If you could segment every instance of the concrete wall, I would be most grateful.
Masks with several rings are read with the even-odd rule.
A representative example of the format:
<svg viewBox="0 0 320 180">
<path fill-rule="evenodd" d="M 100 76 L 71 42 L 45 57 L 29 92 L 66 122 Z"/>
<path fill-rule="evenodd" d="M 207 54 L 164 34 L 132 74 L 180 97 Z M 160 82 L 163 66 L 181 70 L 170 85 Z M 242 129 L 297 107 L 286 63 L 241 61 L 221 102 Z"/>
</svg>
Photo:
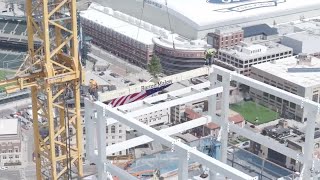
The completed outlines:
<svg viewBox="0 0 320 180">
<path fill-rule="evenodd" d="M 301 41 L 297 40 L 287 36 L 284 36 L 282 40 L 281 39 L 281 44 L 282 44 L 289 47 L 293 48 L 293 54 L 298 54 L 303 52 L 302 47 L 303 45 Z"/>
</svg>

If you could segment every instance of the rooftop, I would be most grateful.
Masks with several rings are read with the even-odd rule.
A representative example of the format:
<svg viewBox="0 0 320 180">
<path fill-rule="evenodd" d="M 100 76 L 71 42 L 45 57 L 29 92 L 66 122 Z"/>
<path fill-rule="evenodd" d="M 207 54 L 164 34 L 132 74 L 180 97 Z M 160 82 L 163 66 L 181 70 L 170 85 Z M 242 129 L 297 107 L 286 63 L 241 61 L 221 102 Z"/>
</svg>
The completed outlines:
<svg viewBox="0 0 320 180">
<path fill-rule="evenodd" d="M 17 4 L 12 4 L 13 8 L 14 11 L 13 11 L 9 8 L 12 6 L 8 5 L 10 3 L 2 2 L 0 0 L 0 16 L 8 16 L 21 17 L 25 15 L 25 11 L 20 8 L 22 7 Z"/>
<path fill-rule="evenodd" d="M 265 42 L 257 44 L 246 43 L 242 42 L 238 45 L 233 47 L 234 48 L 225 48 L 218 50 L 222 53 L 224 53 L 232 56 L 242 60 L 247 60 L 261 57 L 280 53 L 281 52 L 292 51 L 292 48 L 283 45 L 270 41 L 269 42 Z"/>
<path fill-rule="evenodd" d="M 309 63 L 301 63 L 297 64 L 298 60 L 296 56 L 286 58 L 282 59 L 272 62 L 268 62 L 260 64 L 254 65 L 252 67 L 273 75 L 278 77 L 295 84 L 299 85 L 303 87 L 310 87 L 318 85 L 320 85 L 320 75 L 319 71 L 316 71 L 316 68 L 320 68 L 320 59 L 313 57 L 311 57 L 311 62 Z M 304 70 L 309 68 L 314 68 L 314 71 L 304 72 L 297 72 L 300 70 Z M 288 72 L 288 68 L 293 68 L 297 70 L 294 72 Z"/>
<path fill-rule="evenodd" d="M 150 24 L 130 16 L 117 11 L 112 10 L 111 8 L 105 7 L 93 2 L 87 10 L 81 12 L 81 17 L 92 21 L 105 27 L 113 30 L 130 38 L 138 41 L 144 44 L 149 45 L 153 45 L 152 38 L 160 36 L 160 33 L 164 34 L 169 33 L 165 30 L 154 26 Z M 159 33 L 153 33 L 157 31 Z"/>
<path fill-rule="evenodd" d="M 250 26 L 246 27 L 243 27 L 244 32 L 244 36 L 245 38 L 248 37 L 254 36 L 258 35 L 263 34 L 267 36 L 276 35 L 278 34 L 278 32 L 276 28 L 271 28 L 269 25 L 265 24 L 259 24 L 257 25 Z"/>
<path fill-rule="evenodd" d="M 13 135 L 17 135 L 18 133 L 18 120 L 16 119 L 0 119 L 0 136 Z"/>
<path fill-rule="evenodd" d="M 200 50 L 198 51 L 203 51 L 211 47 L 206 41 L 202 40 L 190 40 L 180 36 L 176 34 L 172 34 L 164 36 L 161 37 L 157 37 L 153 38 L 153 42 L 159 46 L 165 47 L 166 48 L 170 48 L 178 50 L 191 50 L 195 51 Z"/>
<path fill-rule="evenodd" d="M 259 16 L 270 17 L 274 17 L 280 14 L 289 14 L 299 9 L 299 11 L 305 10 L 306 11 L 319 7 L 320 3 L 319 1 L 314 1 L 310 0 L 306 1 L 296 0 L 292 0 L 288 1 L 284 0 L 278 0 L 274 1 L 266 0 L 231 0 L 229 1 L 219 0 L 154 0 L 150 2 L 155 2 L 160 5 L 159 8 L 165 11 L 166 9 L 165 3 L 167 2 L 167 6 L 170 13 L 175 15 L 187 22 L 191 24 L 199 29 L 205 29 L 210 27 L 214 24 L 224 24 L 233 20 L 234 21 L 239 23 L 249 21 L 249 19 L 257 18 Z M 213 18 L 218 17 L 220 18 Z"/>
<path fill-rule="evenodd" d="M 285 36 L 290 38 L 293 39 L 298 40 L 303 42 L 304 41 L 309 40 L 316 41 L 320 41 L 320 28 L 318 33 L 310 31 L 309 32 L 307 31 L 298 32 L 294 33 L 286 34 Z"/>
</svg>

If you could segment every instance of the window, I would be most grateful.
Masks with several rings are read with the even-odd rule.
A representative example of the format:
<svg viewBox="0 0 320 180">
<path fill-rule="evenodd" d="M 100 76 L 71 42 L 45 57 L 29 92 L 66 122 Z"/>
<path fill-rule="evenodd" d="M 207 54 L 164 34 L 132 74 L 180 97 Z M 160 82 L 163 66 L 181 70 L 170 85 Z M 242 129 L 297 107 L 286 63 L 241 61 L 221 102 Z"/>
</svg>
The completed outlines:
<svg viewBox="0 0 320 180">
<path fill-rule="evenodd" d="M 319 95 L 318 94 L 314 94 L 312 99 L 314 102 L 318 102 L 318 97 Z"/>
<path fill-rule="evenodd" d="M 3 159 L 6 159 L 6 156 L 3 156 Z"/>
<path fill-rule="evenodd" d="M 73 129 L 71 128 L 69 128 L 69 133 L 72 134 L 73 134 Z"/>
<path fill-rule="evenodd" d="M 108 126 L 106 126 L 106 133 L 108 133 Z"/>
<path fill-rule="evenodd" d="M 19 158 L 19 155 L 15 155 L 15 158 Z"/>
<path fill-rule="evenodd" d="M 86 134 L 85 127 L 83 127 L 83 134 Z"/>
<path fill-rule="evenodd" d="M 113 126 L 115 125 L 111 126 L 111 133 L 115 133 L 115 126 Z"/>
<path fill-rule="evenodd" d="M 9 153 L 12 153 L 12 149 L 9 149 Z"/>
<path fill-rule="evenodd" d="M 115 136 L 112 136 L 112 139 L 115 139 Z"/>
<path fill-rule="evenodd" d="M 20 150 L 17 148 L 14 149 L 16 153 L 17 152 Z"/>
<path fill-rule="evenodd" d="M 119 139 L 122 139 L 122 136 L 119 136 Z"/>
</svg>

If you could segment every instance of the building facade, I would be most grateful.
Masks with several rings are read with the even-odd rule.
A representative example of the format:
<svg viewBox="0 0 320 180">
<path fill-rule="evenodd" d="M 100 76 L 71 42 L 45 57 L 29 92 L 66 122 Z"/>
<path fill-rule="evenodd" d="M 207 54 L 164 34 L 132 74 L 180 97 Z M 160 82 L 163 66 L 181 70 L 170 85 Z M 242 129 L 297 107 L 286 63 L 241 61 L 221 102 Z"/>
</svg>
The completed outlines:
<svg viewBox="0 0 320 180">
<path fill-rule="evenodd" d="M 232 48 L 228 48 L 220 49 L 217 55 L 217 60 L 227 63 L 231 65 L 235 68 L 237 72 L 246 76 L 249 76 L 251 71 L 251 66 L 254 65 L 266 62 L 273 61 L 292 56 L 292 48 L 287 47 L 277 43 L 271 42 L 267 42 L 258 44 L 254 44 L 243 42 L 239 43 L 241 44 L 235 46 Z"/>
<path fill-rule="evenodd" d="M 319 72 L 320 64 L 320 59 L 313 57 L 301 55 L 299 56 L 294 56 L 290 57 L 277 61 L 273 63 L 270 62 L 252 66 L 251 78 L 252 78 L 270 85 L 289 92 L 297 95 L 303 97 L 307 98 L 316 102 L 320 102 L 320 80 L 320 70 Z M 295 119 L 299 121 L 305 120 L 304 119 L 303 109 L 300 106 L 300 104 L 295 104 L 286 100 L 285 100 L 280 97 L 276 97 L 265 92 L 259 91 L 253 88 L 250 88 L 250 94 L 253 99 L 259 103 L 278 111 L 284 117 L 291 119 Z"/>
<path fill-rule="evenodd" d="M 207 40 L 208 44 L 212 45 L 213 48 L 217 49 L 231 47 L 236 45 L 240 42 L 243 41 L 244 36 L 244 32 L 240 26 L 231 26 L 229 27 L 222 28 L 218 28 L 212 33 L 208 33 Z"/>
<path fill-rule="evenodd" d="M 147 68 L 147 65 L 153 54 L 153 47 L 152 38 L 160 35 L 160 32 L 164 32 L 164 30 L 142 21 L 117 11 L 113 11 L 112 9 L 98 5 L 99 4 L 92 3 L 87 11 L 81 11 L 81 24 L 83 28 L 84 33 L 93 38 L 91 42 L 126 60 L 140 67 Z"/>
<path fill-rule="evenodd" d="M 16 119 L 0 119 L 0 166 L 18 166 L 22 164 L 22 158 L 23 160 L 22 153 L 22 142 L 20 130 L 20 124 L 18 120 Z"/>
<path fill-rule="evenodd" d="M 297 55 L 298 54 L 302 53 L 311 54 L 318 54 L 320 53 L 320 49 L 318 45 L 317 45 L 320 40 L 320 35 L 315 32 L 310 32 L 305 31 L 301 32 L 298 32 L 284 35 L 281 41 L 282 44 L 293 48 L 293 53 Z M 318 31 L 319 33 L 320 31 L 320 27 Z"/>
<path fill-rule="evenodd" d="M 206 42 L 201 40 L 191 41 L 184 38 L 178 35 L 174 34 L 165 37 L 155 38 L 153 39 L 154 45 L 154 53 L 160 58 L 163 71 L 166 75 L 174 74 L 190 70 L 201 67 L 205 64 L 205 51 L 211 47 Z"/>
<path fill-rule="evenodd" d="M 259 24 L 251 26 L 243 27 L 244 35 L 244 41 L 247 42 L 259 42 L 266 41 L 278 41 L 280 40 L 278 34 L 278 32 L 276 28 L 273 28 L 266 24 Z"/>
</svg>

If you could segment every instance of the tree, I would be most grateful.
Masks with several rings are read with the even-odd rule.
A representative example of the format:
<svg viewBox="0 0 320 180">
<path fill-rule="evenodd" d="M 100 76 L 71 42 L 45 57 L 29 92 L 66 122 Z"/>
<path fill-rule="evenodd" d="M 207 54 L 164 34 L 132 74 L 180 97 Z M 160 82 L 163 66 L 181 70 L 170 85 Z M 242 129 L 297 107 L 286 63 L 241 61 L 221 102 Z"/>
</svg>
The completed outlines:
<svg viewBox="0 0 320 180">
<path fill-rule="evenodd" d="M 148 70 L 151 75 L 155 78 L 157 78 L 157 77 L 162 71 L 162 67 L 160 62 L 160 58 L 155 55 L 153 55 L 152 59 L 151 59 L 149 64 L 148 65 Z"/>
</svg>

